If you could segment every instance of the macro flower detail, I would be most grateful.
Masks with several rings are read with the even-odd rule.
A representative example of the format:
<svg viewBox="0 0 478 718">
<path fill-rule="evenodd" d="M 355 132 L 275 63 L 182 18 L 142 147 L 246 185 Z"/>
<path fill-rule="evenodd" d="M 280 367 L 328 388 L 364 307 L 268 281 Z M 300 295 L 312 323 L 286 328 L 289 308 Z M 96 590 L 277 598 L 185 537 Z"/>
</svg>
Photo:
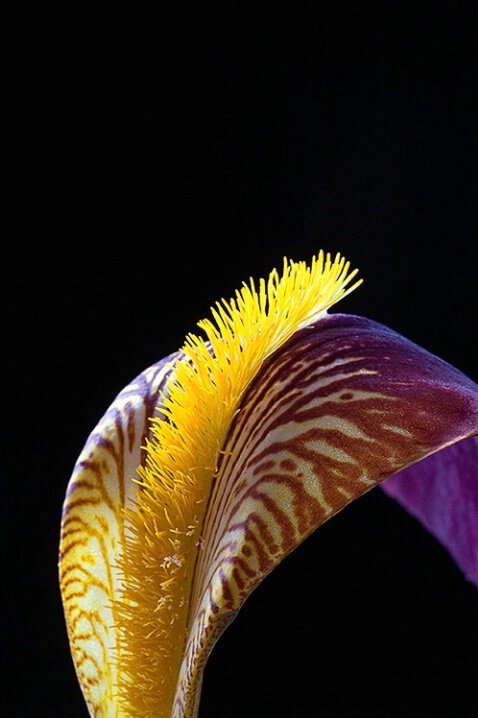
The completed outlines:
<svg viewBox="0 0 478 718">
<path fill-rule="evenodd" d="M 202 672 L 215 642 L 262 579 L 315 529 L 357 497 L 380 484 L 444 544 L 468 578 L 478 585 L 478 387 L 462 373 L 389 329 L 363 317 L 327 313 L 328 308 L 360 284 L 340 254 L 333 260 L 321 252 L 310 265 L 285 260 L 282 276 L 274 270 L 267 281 L 245 283 L 232 300 L 219 302 L 212 310 L 213 320 L 198 323 L 208 339 L 190 335 L 181 350 L 144 371 L 117 397 L 87 441 L 75 467 L 64 504 L 60 551 L 60 581 L 73 660 L 90 714 L 99 718 L 193 718 L 198 715 Z"/>
</svg>

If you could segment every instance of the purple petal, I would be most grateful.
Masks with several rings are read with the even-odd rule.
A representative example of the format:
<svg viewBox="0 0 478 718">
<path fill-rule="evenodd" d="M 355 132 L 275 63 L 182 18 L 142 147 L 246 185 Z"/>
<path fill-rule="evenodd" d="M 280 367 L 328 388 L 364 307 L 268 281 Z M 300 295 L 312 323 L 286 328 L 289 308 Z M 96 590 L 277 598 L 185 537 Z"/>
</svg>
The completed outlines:
<svg viewBox="0 0 478 718">
<path fill-rule="evenodd" d="M 442 456 L 457 456 L 473 443 L 468 439 L 478 433 L 478 386 L 459 371 L 388 328 L 360 316 L 330 315 L 297 332 L 292 338 L 269 357 L 245 393 L 225 443 L 202 530 L 202 542 L 196 566 L 190 613 L 190 630 L 176 695 L 177 717 L 181 707 L 195 702 L 204 662 L 217 639 L 258 583 L 314 530 L 355 499 L 398 472 L 414 465 L 416 471 Z M 468 543 L 468 553 L 476 552 L 478 537 L 469 530 L 477 515 L 476 506 L 469 521 L 456 520 Z M 469 476 L 470 489 L 465 492 L 464 483 L 457 486 L 456 501 L 460 506 L 459 490 L 469 494 L 474 480 L 469 472 L 471 457 L 463 455 L 465 467 L 461 483 Z M 465 543 L 455 528 L 459 543 Z M 462 467 L 455 462 L 458 475 Z"/>
<path fill-rule="evenodd" d="M 382 487 L 387 495 L 395 499 L 416 518 L 446 547 L 468 579 L 478 587 L 478 437 L 475 436 L 447 448 L 401 471 L 384 482 Z"/>
</svg>

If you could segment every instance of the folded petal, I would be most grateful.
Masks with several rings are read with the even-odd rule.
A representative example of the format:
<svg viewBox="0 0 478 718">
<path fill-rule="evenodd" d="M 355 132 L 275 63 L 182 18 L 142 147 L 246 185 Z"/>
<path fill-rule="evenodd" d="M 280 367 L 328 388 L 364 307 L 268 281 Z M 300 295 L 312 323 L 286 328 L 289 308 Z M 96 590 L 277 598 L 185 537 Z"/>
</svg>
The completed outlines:
<svg viewBox="0 0 478 718">
<path fill-rule="evenodd" d="M 185 353 L 173 355 L 151 367 L 121 392 L 87 442 L 70 481 L 63 514 L 60 562 L 61 587 L 74 662 L 91 715 L 103 718 L 155 715 L 194 718 L 198 710 L 203 667 L 215 642 L 259 582 L 310 533 L 347 504 L 386 479 L 385 489 L 411 511 L 447 546 L 467 575 L 477 581 L 477 479 L 478 387 L 460 372 L 383 326 L 363 318 L 344 315 L 329 316 L 308 307 L 295 332 L 280 325 L 276 338 L 255 355 L 253 372 L 244 360 L 250 345 L 275 336 L 274 322 L 283 316 L 274 298 L 289 295 L 274 274 L 270 290 L 273 309 L 265 324 L 240 333 L 220 307 L 217 313 L 228 341 L 212 330 L 214 344 L 201 346 L 193 336 Z M 151 649 L 165 638 L 170 642 L 154 651 L 162 655 L 161 671 Z M 299 282 L 292 306 L 297 308 L 305 295 Z M 228 394 L 232 378 L 236 381 L 237 403 Z M 163 437 L 159 453 L 150 450 L 157 435 Z M 263 313 L 266 287 L 262 284 L 258 307 Z M 236 300 L 247 308 L 248 287 Z M 184 469 L 162 468 L 175 464 L 179 453 Z M 209 430 L 217 424 L 225 427 L 224 433 Z M 196 441 L 208 450 L 196 452 Z M 342 284 L 341 264 L 335 266 Z M 168 689 L 158 691 L 155 681 Z M 200 453 L 204 464 L 195 463 Z"/>
<path fill-rule="evenodd" d="M 390 478 L 381 485 L 385 493 L 395 499 L 424 525 L 448 550 L 467 578 L 478 587 L 478 438 L 475 436 L 450 446 L 414 465 L 409 467 Z"/>
<path fill-rule="evenodd" d="M 175 717 L 196 715 L 202 670 L 215 641 L 259 582 L 316 528 L 357 497 L 405 467 L 478 433 L 478 387 L 460 372 L 389 329 L 365 318 L 333 314 L 299 331 L 266 361 L 241 401 L 240 412 L 232 424 L 209 500 L 202 533 L 203 541 L 196 568 L 190 611 L 189 635 L 173 709 Z M 466 527 L 467 540 L 475 541 L 470 551 L 476 550 L 476 536 Z M 474 478 L 464 479 L 472 493 Z M 469 443 L 463 449 L 463 461 L 468 457 Z M 436 513 L 440 514 L 440 502 L 435 499 Z"/>
</svg>

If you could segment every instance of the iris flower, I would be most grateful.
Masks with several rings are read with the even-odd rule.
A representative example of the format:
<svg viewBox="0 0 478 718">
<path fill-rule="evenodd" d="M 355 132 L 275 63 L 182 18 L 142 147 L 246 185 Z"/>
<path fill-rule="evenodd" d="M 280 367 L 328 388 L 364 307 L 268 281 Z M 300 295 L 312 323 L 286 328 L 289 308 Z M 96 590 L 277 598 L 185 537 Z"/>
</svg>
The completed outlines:
<svg viewBox="0 0 478 718">
<path fill-rule="evenodd" d="M 62 518 L 60 556 L 60 581 L 70 645 L 78 677 L 91 716 L 98 718 L 193 718 L 198 715 L 203 670 L 213 646 L 256 586 L 307 536 L 344 507 L 379 483 L 444 544 L 469 580 L 478 583 L 478 386 L 457 370 L 386 327 L 363 317 L 328 313 L 329 307 L 361 284 L 343 257 L 320 254 L 308 265 L 285 260 L 282 275 L 274 270 L 266 281 L 246 283 L 229 302 L 222 300 L 212 310 L 212 319 L 198 322 L 207 339 L 189 334 L 182 349 L 145 370 L 119 394 L 86 442 L 69 483 Z"/>
</svg>

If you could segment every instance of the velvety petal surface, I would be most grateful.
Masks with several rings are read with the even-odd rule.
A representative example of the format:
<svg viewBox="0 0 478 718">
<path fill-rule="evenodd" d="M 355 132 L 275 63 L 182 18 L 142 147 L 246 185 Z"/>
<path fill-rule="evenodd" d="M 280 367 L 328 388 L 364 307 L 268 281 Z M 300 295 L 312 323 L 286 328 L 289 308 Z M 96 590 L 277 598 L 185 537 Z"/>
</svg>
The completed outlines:
<svg viewBox="0 0 478 718">
<path fill-rule="evenodd" d="M 467 578 L 478 587 L 478 438 L 475 436 L 450 446 L 393 476 L 381 485 L 385 493 L 395 499 L 414 516 L 446 547 Z"/>
<path fill-rule="evenodd" d="M 338 314 L 329 316 L 298 332 L 266 361 L 244 397 L 224 448 L 219 471 L 209 499 L 193 586 L 188 639 L 173 709 L 175 718 L 197 715 L 203 667 L 214 643 L 258 583 L 317 527 L 359 496 L 398 471 L 478 432 L 478 387 L 462 373 L 385 327 L 364 318 Z M 465 444 L 461 455 L 465 461 L 471 443 Z M 449 463 L 457 456 L 448 447 Z M 446 455 L 442 471 L 448 471 Z M 438 515 L 440 500 L 434 500 Z M 474 541 L 468 528 L 463 531 Z"/>
<path fill-rule="evenodd" d="M 246 391 L 221 452 L 218 470 L 208 499 L 194 571 L 185 643 L 177 649 L 184 655 L 172 710 L 175 718 L 193 718 L 198 712 L 203 669 L 214 643 L 261 580 L 310 533 L 347 504 L 387 478 L 385 488 L 428 527 L 449 549 L 466 574 L 476 581 L 477 513 L 476 482 L 478 415 L 478 387 L 457 370 L 383 326 L 364 318 L 338 314 L 325 317 L 298 332 L 266 360 Z M 165 389 L 177 353 L 151 367 L 121 392 L 89 438 L 72 475 L 63 512 L 60 563 L 61 587 L 73 658 L 90 713 L 98 718 L 123 718 L 116 694 L 118 682 L 117 657 L 121 628 L 118 610 L 120 576 L 116 564 L 126 545 L 124 511 L 132 503 L 137 467 L 145 465 L 145 445 L 151 417 L 158 413 L 161 391 Z"/>
<path fill-rule="evenodd" d="M 170 372 L 168 365 L 177 355 L 171 355 L 143 372 L 119 394 L 88 439 L 78 459 L 69 483 L 62 516 L 60 551 L 60 583 L 71 650 L 80 685 L 91 715 L 100 718 L 122 718 L 115 696 L 115 687 L 118 681 L 116 657 L 120 627 L 117 615 L 118 581 L 117 560 L 124 547 L 124 508 L 132 499 L 137 467 L 145 461 L 144 445 L 150 429 L 150 419 L 155 413 L 160 393 Z"/>
</svg>

